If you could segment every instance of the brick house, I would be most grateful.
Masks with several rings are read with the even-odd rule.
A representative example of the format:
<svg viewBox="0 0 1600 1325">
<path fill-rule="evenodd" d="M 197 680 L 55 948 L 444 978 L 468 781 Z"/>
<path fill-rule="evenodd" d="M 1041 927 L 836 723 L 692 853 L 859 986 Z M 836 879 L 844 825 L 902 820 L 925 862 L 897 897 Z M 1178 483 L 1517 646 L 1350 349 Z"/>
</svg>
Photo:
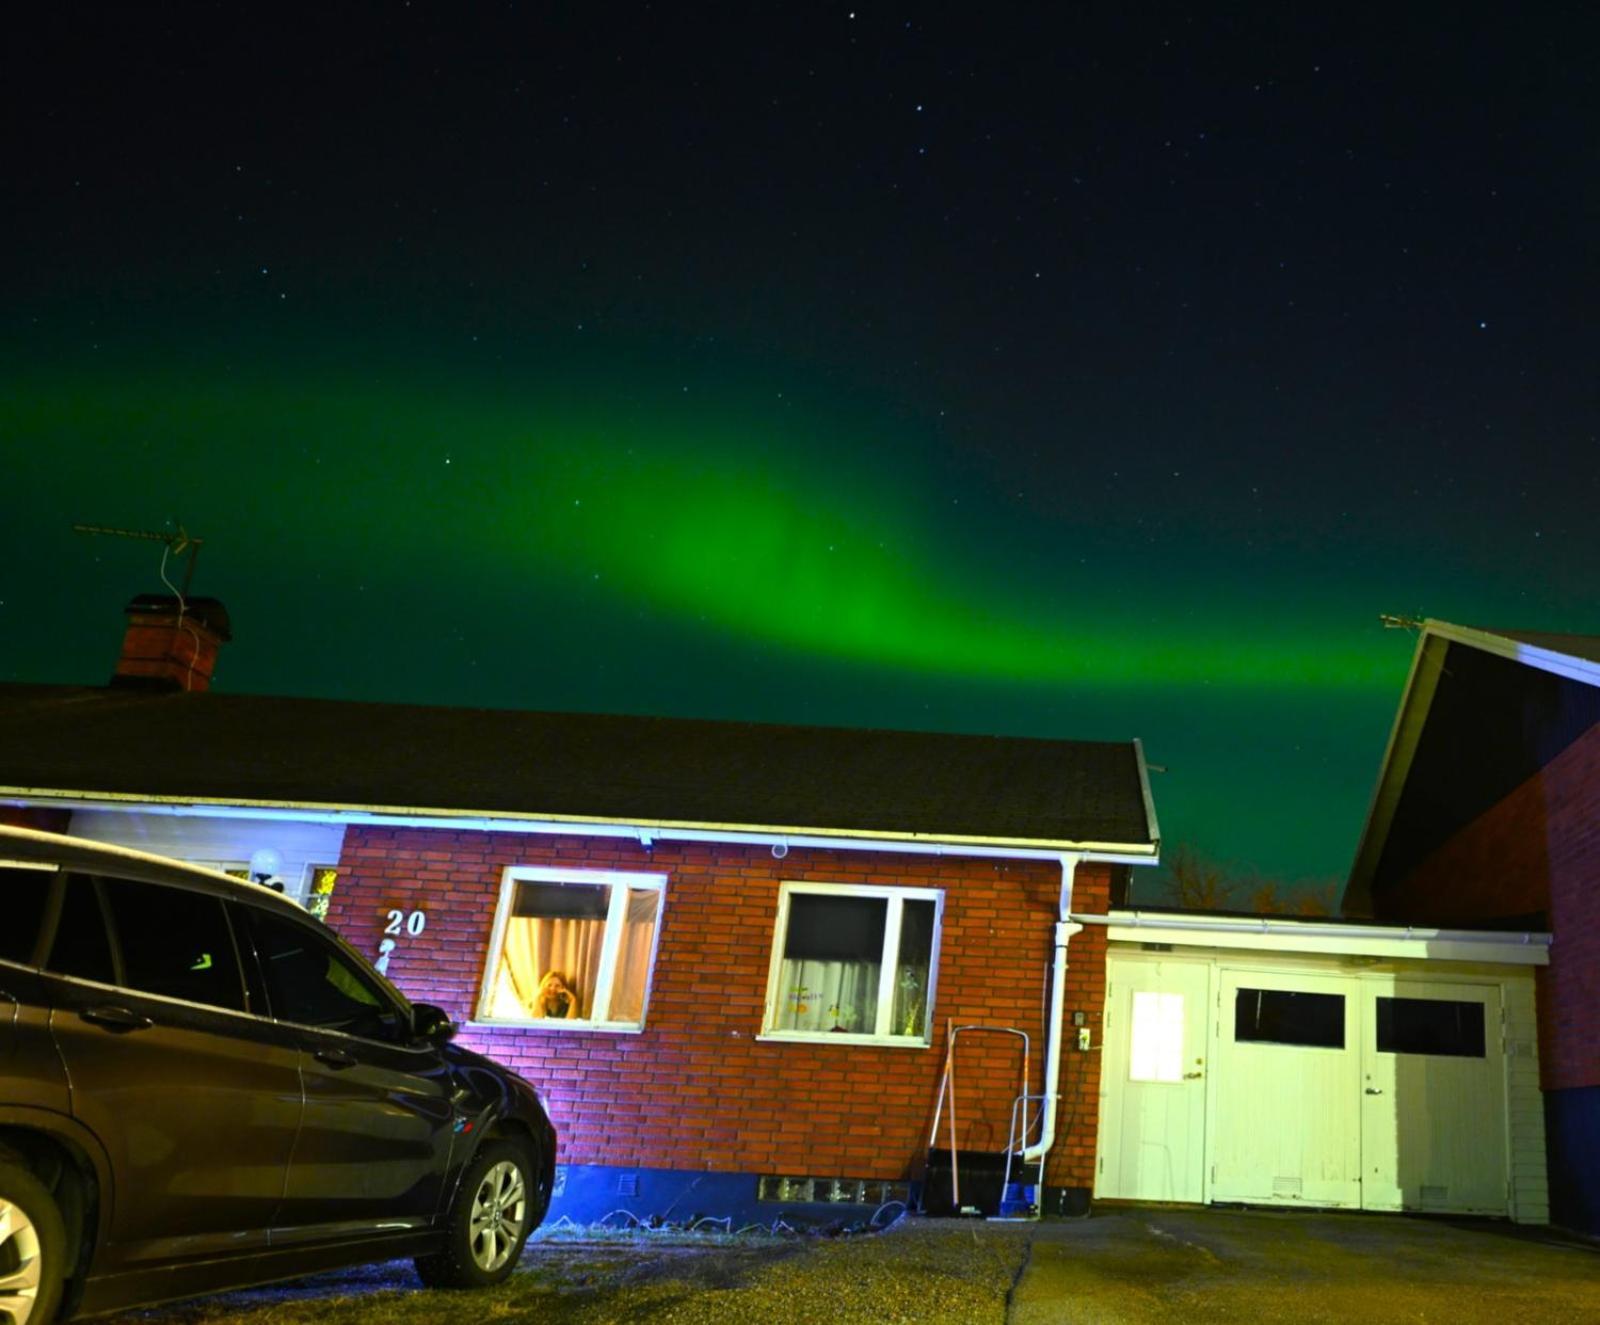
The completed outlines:
<svg viewBox="0 0 1600 1325">
<path fill-rule="evenodd" d="M 1600 1234 L 1600 638 L 1474 629 L 1431 620 L 1424 623 L 1344 902 L 1345 913 L 1392 923 L 1547 929 L 1552 933 L 1549 966 L 1537 972 L 1537 1014 L 1552 1222 Z"/>
<path fill-rule="evenodd" d="M 1031 1197 L 1051 1213 L 1085 1210 L 1093 1184 L 1100 1077 L 1098 1047 L 1106 977 L 1106 927 L 1071 919 L 1105 914 L 1125 892 L 1128 866 L 1156 862 L 1159 837 L 1140 745 L 374 704 L 214 694 L 209 671 L 229 627 L 221 605 L 135 599 L 119 677 L 107 688 L 0 684 L 0 816 L 277 879 L 376 959 L 409 997 L 442 1005 L 462 1026 L 460 1040 L 517 1067 L 544 1090 L 561 1137 L 562 1187 L 554 1212 L 588 1220 L 621 1208 L 635 1215 L 856 1217 L 917 1194 L 951 1025 L 1005 1026 L 1030 1037 L 1025 1066 L 1015 1036 L 970 1035 L 956 1056 L 956 1151 L 988 1156 L 1009 1149 L 1015 1096 L 1027 1093 L 1022 1175 L 1043 1174 Z"/>
</svg>

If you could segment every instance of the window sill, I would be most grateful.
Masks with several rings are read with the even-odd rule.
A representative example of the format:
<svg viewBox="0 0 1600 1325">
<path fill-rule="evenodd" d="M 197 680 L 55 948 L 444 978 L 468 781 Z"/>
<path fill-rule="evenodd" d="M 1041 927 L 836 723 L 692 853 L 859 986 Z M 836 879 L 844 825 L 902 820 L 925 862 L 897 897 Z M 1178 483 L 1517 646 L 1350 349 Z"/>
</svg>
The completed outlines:
<svg viewBox="0 0 1600 1325">
<path fill-rule="evenodd" d="M 904 1049 L 926 1049 L 930 1047 L 929 1042 L 918 1037 L 863 1035 L 859 1034 L 828 1032 L 794 1032 L 768 1031 L 756 1035 L 757 1042 L 819 1044 L 839 1046 L 861 1046 Z"/>
<path fill-rule="evenodd" d="M 622 1035 L 641 1035 L 645 1028 L 642 1024 L 606 1024 L 564 1019 L 496 1020 L 474 1019 L 465 1023 L 463 1029 L 489 1031 L 506 1029 L 533 1030 L 548 1033 L 566 1033 L 577 1032 Z"/>
</svg>

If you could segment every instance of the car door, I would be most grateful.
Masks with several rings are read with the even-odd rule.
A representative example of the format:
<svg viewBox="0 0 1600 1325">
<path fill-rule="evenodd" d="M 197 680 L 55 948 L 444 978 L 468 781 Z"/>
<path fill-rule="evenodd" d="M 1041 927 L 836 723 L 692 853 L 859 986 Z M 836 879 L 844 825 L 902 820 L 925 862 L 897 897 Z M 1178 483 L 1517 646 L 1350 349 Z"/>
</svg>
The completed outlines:
<svg viewBox="0 0 1600 1325">
<path fill-rule="evenodd" d="M 113 1178 L 108 1240 L 97 1261 L 98 1271 L 113 1273 L 261 1249 L 267 1244 L 303 1109 L 298 1047 L 282 1027 L 249 1011 L 236 948 L 221 898 L 171 885 L 77 874 L 67 876 L 47 965 L 52 1033 L 68 1072 L 72 1114 L 99 1137 L 110 1159 Z"/>
<path fill-rule="evenodd" d="M 243 907 L 274 1016 L 292 1028 L 299 1045 L 306 1098 L 304 1123 L 290 1161 L 283 1203 L 275 1224 L 274 1244 L 383 1236 L 427 1227 L 436 1215 L 451 1151 L 455 1110 L 452 1074 L 436 1046 L 412 1038 L 409 1014 L 354 956 L 332 940 L 320 924 L 271 907 Z"/>
<path fill-rule="evenodd" d="M 0 861 L 0 1021 L 0 1077 L 5 1083 L 0 1109 L 42 1109 L 62 1115 L 70 1110 L 65 1072 L 48 1030 L 49 1010 L 44 978 L 36 968 L 37 951 L 57 875 L 54 867 Z"/>
</svg>

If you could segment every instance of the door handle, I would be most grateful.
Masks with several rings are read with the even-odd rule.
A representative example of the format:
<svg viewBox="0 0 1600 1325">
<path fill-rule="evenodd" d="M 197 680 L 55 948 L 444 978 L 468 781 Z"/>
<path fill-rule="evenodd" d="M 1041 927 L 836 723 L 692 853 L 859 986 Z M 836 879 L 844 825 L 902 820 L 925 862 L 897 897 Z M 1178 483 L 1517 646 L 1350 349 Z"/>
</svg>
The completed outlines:
<svg viewBox="0 0 1600 1325">
<path fill-rule="evenodd" d="M 1382 1095 L 1383 1091 L 1380 1089 L 1371 1087 L 1367 1087 L 1365 1090 L 1365 1095 L 1374 1096 Z"/>
<path fill-rule="evenodd" d="M 347 1068 L 356 1065 L 357 1059 L 348 1052 L 337 1049 L 318 1049 L 313 1052 L 313 1056 L 322 1063 L 337 1069 Z"/>
<path fill-rule="evenodd" d="M 1203 1075 L 1203 1073 L 1197 1071 L 1184 1074 L 1184 1080 L 1193 1080 L 1200 1079 Z"/>
<path fill-rule="evenodd" d="M 153 1024 L 152 1020 L 127 1008 L 119 1006 L 101 1006 L 82 1010 L 79 1014 L 82 1019 L 115 1031 L 121 1032 L 146 1029 Z"/>
</svg>

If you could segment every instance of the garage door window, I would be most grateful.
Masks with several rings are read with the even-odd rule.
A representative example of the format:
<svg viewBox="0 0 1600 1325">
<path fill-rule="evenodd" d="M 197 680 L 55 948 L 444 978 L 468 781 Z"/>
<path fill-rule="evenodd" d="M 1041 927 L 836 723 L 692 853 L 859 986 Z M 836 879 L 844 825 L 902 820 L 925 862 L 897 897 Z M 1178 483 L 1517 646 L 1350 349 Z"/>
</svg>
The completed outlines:
<svg viewBox="0 0 1600 1325">
<path fill-rule="evenodd" d="M 1179 1082 L 1183 1080 L 1184 1000 L 1182 994 L 1135 990 L 1132 995 L 1129 1079 L 1138 1082 Z"/>
<path fill-rule="evenodd" d="M 1240 988 L 1236 994 L 1235 1039 L 1242 1043 L 1265 1043 L 1306 1047 L 1343 1049 L 1345 1042 L 1345 1001 L 1342 995 L 1271 989 Z"/>
<path fill-rule="evenodd" d="M 1376 1047 L 1379 1052 L 1483 1058 L 1485 1054 L 1484 1008 L 1481 1002 L 1397 997 L 1376 999 Z"/>
</svg>

